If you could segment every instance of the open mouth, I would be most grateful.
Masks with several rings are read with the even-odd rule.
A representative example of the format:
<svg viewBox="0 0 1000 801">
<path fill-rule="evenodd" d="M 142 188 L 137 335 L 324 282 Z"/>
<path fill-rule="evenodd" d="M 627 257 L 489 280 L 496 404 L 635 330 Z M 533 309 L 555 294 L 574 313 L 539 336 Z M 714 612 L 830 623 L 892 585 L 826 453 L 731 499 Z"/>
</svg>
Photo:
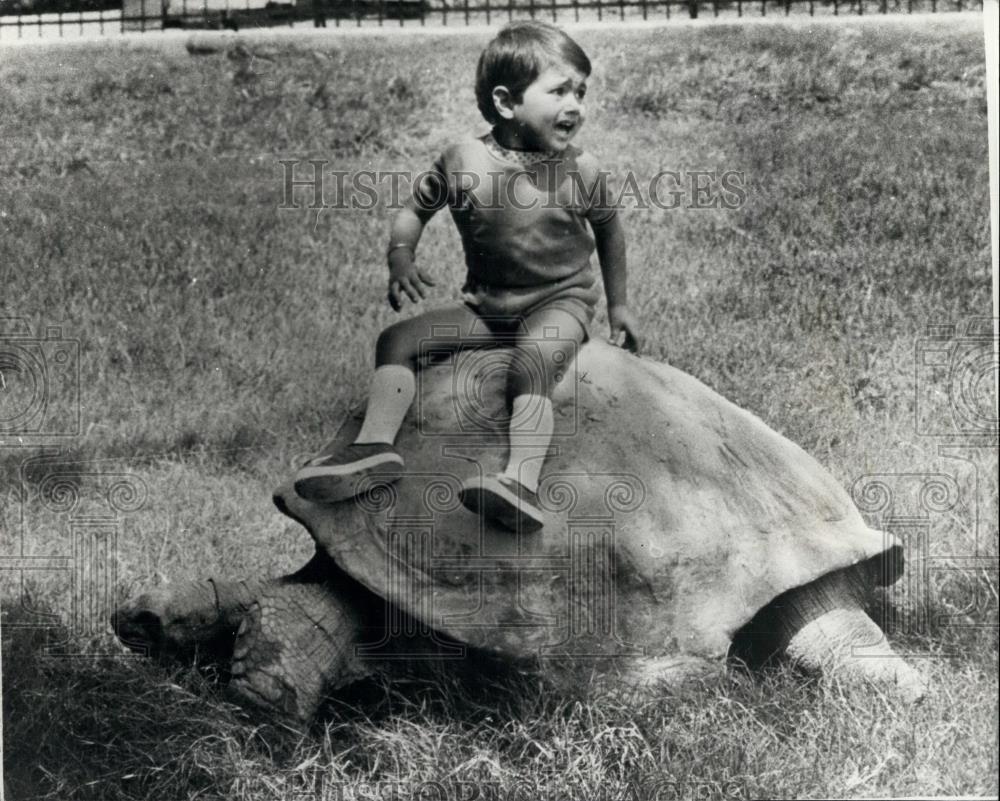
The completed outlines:
<svg viewBox="0 0 1000 801">
<path fill-rule="evenodd" d="M 556 130 L 568 135 L 574 131 L 576 127 L 576 123 L 569 121 L 556 122 L 555 126 Z"/>
</svg>

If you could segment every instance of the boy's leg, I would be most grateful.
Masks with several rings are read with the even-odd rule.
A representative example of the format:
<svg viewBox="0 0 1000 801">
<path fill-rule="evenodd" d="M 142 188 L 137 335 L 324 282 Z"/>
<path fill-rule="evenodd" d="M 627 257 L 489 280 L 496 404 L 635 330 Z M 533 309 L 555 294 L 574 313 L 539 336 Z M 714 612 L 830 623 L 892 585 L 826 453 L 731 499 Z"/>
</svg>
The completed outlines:
<svg viewBox="0 0 1000 801">
<path fill-rule="evenodd" d="M 375 472 L 382 481 L 397 480 L 405 464 L 393 447 L 393 443 L 414 398 L 416 390 L 415 369 L 421 347 L 431 339 L 436 351 L 460 348 L 467 344 L 480 318 L 467 306 L 456 305 L 425 313 L 389 326 L 380 334 L 376 348 L 376 368 L 372 376 L 364 422 L 354 442 L 337 452 L 314 458 L 296 473 L 295 487 L 298 494 L 309 500 L 326 503 L 349 499 L 355 495 L 359 479 Z"/>
<path fill-rule="evenodd" d="M 431 311 L 397 323 L 383 330 L 376 344 L 376 367 L 372 378 L 364 423 L 355 440 L 355 444 L 382 443 L 392 444 L 415 396 L 417 359 L 430 344 L 436 352 L 460 349 L 471 341 L 482 341 L 482 335 L 473 332 L 481 330 L 480 319 L 470 308 L 463 304 Z"/>
<path fill-rule="evenodd" d="M 485 477 L 480 486 L 469 485 L 462 496 L 466 506 L 497 520 L 511 529 L 529 531 L 539 529 L 545 522 L 536 495 L 541 471 L 554 429 L 551 395 L 556 384 L 561 380 L 585 337 L 585 328 L 571 313 L 559 308 L 542 308 L 526 318 L 526 331 L 518 336 L 508 381 L 508 395 L 513 398 L 509 434 L 510 448 L 507 466 L 502 474 Z"/>
<path fill-rule="evenodd" d="M 508 382 L 508 392 L 512 400 L 510 428 L 510 453 L 504 475 L 516 480 L 533 492 L 537 491 L 541 470 L 554 429 L 553 412 L 551 398 L 555 386 L 564 376 L 585 337 L 585 329 L 569 311 L 555 308 L 538 310 L 526 320 L 528 332 L 517 339 L 518 356 L 513 363 Z"/>
</svg>

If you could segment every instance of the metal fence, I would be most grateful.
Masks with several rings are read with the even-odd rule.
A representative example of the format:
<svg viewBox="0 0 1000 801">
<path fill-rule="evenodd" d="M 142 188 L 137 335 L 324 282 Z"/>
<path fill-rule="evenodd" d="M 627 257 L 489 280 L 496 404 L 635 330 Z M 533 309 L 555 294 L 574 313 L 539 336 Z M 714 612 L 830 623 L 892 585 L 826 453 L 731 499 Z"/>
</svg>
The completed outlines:
<svg viewBox="0 0 1000 801">
<path fill-rule="evenodd" d="M 0 40 L 31 37 L 57 37 L 171 29 L 243 29 L 281 26 L 292 27 L 442 25 L 490 25 L 518 17 L 545 18 L 556 22 L 720 17 L 727 18 L 782 16 L 826 16 L 982 10 L 982 0 L 550 0 L 357 0 L 0 0 Z"/>
</svg>

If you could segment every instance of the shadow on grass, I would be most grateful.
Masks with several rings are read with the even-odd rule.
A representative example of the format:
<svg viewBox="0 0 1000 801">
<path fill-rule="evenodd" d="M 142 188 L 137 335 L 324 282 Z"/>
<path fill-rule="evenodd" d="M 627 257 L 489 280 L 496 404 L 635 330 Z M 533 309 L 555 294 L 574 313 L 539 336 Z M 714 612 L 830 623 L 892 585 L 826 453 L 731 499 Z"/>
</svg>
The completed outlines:
<svg viewBox="0 0 1000 801">
<path fill-rule="evenodd" d="M 71 478 L 82 470 L 88 471 L 99 470 L 110 462 L 125 464 L 134 469 L 154 464 L 165 459 L 182 461 L 187 457 L 194 457 L 221 470 L 252 472 L 257 462 L 276 447 L 276 440 L 272 433 L 256 429 L 246 424 L 236 424 L 231 429 L 206 433 L 190 429 L 157 437 L 144 434 L 125 440 L 116 440 L 95 446 L 88 443 L 55 449 L 15 450 L 0 454 L 0 476 L 4 477 L 7 486 L 19 486 L 25 489 L 38 489 L 48 477 L 57 474 Z"/>
<path fill-rule="evenodd" d="M 252 778 L 295 774 L 294 765 L 326 738 L 325 752 L 351 772 L 369 768 L 366 750 L 354 753 L 358 730 L 370 730 L 407 717 L 427 723 L 461 720 L 474 726 L 497 717 L 514 720 L 530 712 L 530 698 L 544 697 L 533 679 L 504 664 L 486 658 L 457 671 L 453 666 L 361 681 L 329 700 L 311 727 L 296 727 L 228 701 L 225 669 L 215 665 L 168 665 L 134 656 L 86 655 L 87 643 L 59 629 L 36 627 L 25 615 L 13 614 L 4 621 L 3 639 L 5 791 L 7 799 L 140 799 L 223 798 L 252 772 Z M 68 649 L 84 655 L 59 655 Z"/>
<path fill-rule="evenodd" d="M 209 666 L 166 667 L 151 661 L 121 656 L 57 657 L 50 646 L 67 641 L 55 631 L 8 626 L 3 630 L 4 724 L 7 798 L 20 799 L 279 798 L 322 786 L 364 787 L 366 782 L 442 775 L 479 757 L 497 768 L 487 777 L 505 787 L 516 786 L 517 776 L 530 776 L 547 787 L 600 787 L 605 779 L 616 786 L 661 773 L 678 786 L 726 786 L 738 780 L 750 798 L 775 792 L 794 793 L 829 782 L 820 761 L 802 757 L 795 776 L 776 779 L 766 769 L 771 753 L 823 751 L 830 736 L 839 744 L 847 729 L 891 726 L 908 713 L 866 692 L 851 698 L 838 684 L 802 677 L 785 664 L 748 672 L 735 668 L 717 682 L 696 682 L 643 696 L 596 689 L 592 683 L 556 687 L 545 677 L 495 659 L 435 662 L 417 671 L 395 672 L 359 682 L 328 701 L 311 727 L 293 727 L 229 703 L 222 672 Z M 840 733 L 835 737 L 817 724 L 824 720 Z"/>
<path fill-rule="evenodd" d="M 210 671 L 172 670 L 124 656 L 52 656 L 53 646 L 67 643 L 55 630 L 5 625 L 3 632 L 4 709 L 3 724 L 7 799 L 131 799 L 146 798 L 179 799 L 208 794 L 234 780 L 243 760 L 272 760 L 283 742 L 296 738 L 296 733 L 252 725 L 242 711 L 224 700 Z"/>
</svg>

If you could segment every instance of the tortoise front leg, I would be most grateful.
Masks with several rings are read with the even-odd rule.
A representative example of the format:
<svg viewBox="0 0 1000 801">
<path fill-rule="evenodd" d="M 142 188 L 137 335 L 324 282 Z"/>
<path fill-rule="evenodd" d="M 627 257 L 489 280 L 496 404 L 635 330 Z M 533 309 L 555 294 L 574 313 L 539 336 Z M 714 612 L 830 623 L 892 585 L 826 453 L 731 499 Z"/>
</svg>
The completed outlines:
<svg viewBox="0 0 1000 801">
<path fill-rule="evenodd" d="M 355 656 L 355 647 L 364 622 L 361 606 L 347 597 L 348 590 L 330 580 L 316 581 L 287 580 L 264 588 L 241 622 L 233 655 L 231 688 L 241 700 L 302 722 L 308 722 L 315 714 L 326 693 L 358 679 L 370 672 Z"/>
</svg>

